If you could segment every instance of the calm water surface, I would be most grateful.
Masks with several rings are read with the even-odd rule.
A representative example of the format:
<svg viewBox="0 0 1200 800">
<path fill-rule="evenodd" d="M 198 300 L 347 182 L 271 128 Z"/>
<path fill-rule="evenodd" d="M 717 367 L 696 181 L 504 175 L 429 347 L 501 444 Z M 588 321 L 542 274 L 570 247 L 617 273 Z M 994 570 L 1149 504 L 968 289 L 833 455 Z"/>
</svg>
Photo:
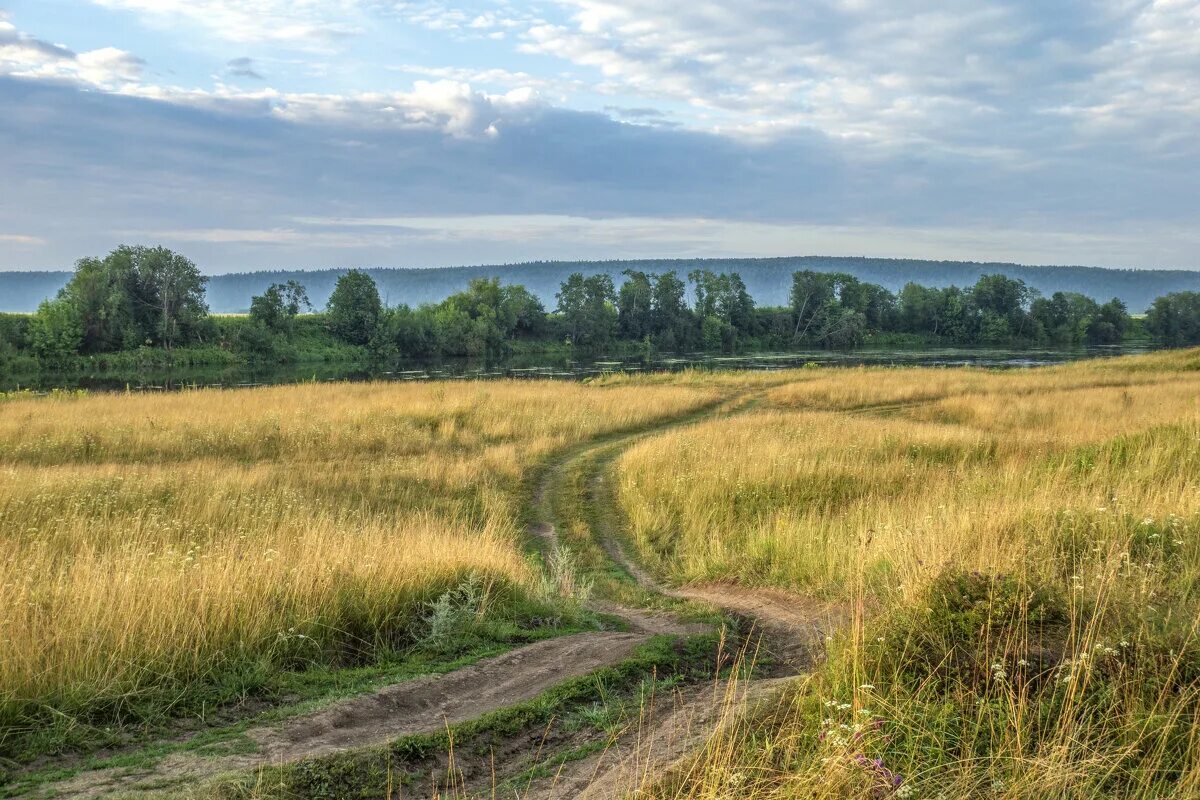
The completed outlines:
<svg viewBox="0 0 1200 800">
<path fill-rule="evenodd" d="M 642 358 L 584 360 L 531 355 L 491 361 L 456 359 L 432 361 L 402 361 L 375 369 L 351 363 L 251 366 L 233 368 L 197 367 L 164 371 L 43 373 L 25 376 L 0 374 L 0 391 L 70 389 L 97 391 L 167 391 L 200 386 L 232 387 L 297 383 L 309 381 L 416 380 L 531 378 L 579 380 L 607 373 L 668 372 L 689 369 L 778 370 L 811 364 L 834 367 L 870 365 L 1003 368 L 1026 368 L 1089 358 L 1115 356 L 1148 351 L 1148 346 L 1124 345 L 1098 348 L 1042 349 L 951 348 L 906 349 L 806 350 L 730 355 L 696 353 Z"/>
</svg>

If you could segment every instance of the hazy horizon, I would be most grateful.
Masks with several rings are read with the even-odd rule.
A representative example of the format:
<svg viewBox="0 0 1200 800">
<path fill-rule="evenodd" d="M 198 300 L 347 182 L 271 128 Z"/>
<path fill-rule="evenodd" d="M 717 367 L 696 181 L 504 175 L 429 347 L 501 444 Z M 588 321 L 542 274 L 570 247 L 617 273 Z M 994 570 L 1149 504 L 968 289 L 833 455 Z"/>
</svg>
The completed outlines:
<svg viewBox="0 0 1200 800">
<path fill-rule="evenodd" d="M 410 265 L 395 265 L 379 263 L 304 266 L 285 264 L 271 266 L 219 269 L 208 269 L 201 263 L 197 264 L 202 274 L 213 277 L 246 274 L 292 272 L 311 273 L 353 270 L 442 270 L 495 268 L 499 269 L 534 264 L 608 263 L 663 261 L 693 262 L 770 259 L 869 259 L 902 262 L 997 265 L 1030 268 L 1077 268 L 1128 271 L 1200 273 L 1200 267 L 1189 267 L 1126 265 L 1107 266 L 1081 263 L 1037 263 L 988 259 L 924 258 L 917 256 L 901 256 L 817 253 L 798 254 L 789 253 L 775 256 L 751 256 L 738 254 L 688 257 L 670 256 L 632 256 L 622 257 L 525 259 L 499 262 L 449 263 Z M 0 269 L 0 273 L 71 273 L 74 268 L 72 264 L 10 268 Z"/>
</svg>

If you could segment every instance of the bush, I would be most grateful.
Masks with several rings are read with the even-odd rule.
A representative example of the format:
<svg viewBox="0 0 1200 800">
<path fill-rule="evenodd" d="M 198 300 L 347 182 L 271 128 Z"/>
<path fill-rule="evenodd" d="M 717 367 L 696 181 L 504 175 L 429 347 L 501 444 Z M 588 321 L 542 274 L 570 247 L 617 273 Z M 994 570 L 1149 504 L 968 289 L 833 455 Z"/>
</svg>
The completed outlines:
<svg viewBox="0 0 1200 800">
<path fill-rule="evenodd" d="M 46 301 L 41 304 L 31 323 L 29 334 L 32 349 L 39 358 L 52 362 L 61 362 L 76 354 L 83 338 L 83 327 L 81 318 L 74 304 L 62 298 L 51 301 Z"/>
</svg>

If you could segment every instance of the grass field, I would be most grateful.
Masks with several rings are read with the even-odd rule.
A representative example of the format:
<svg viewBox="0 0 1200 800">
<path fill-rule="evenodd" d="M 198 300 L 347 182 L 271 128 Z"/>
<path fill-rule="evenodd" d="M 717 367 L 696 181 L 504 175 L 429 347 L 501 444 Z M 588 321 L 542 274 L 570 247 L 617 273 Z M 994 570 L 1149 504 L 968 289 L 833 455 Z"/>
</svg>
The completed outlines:
<svg viewBox="0 0 1200 800">
<path fill-rule="evenodd" d="M 562 539 L 579 545 L 580 565 L 639 598 L 584 521 L 608 516 L 644 565 L 671 584 L 723 582 L 783 589 L 844 607 L 854 623 L 830 633 L 825 663 L 786 690 L 782 702 L 717 732 L 683 769 L 645 786 L 648 796 L 719 798 L 1200 798 L 1200 350 L 1005 372 L 965 369 L 810 369 L 773 373 L 688 373 L 574 383 L 308 384 L 262 390 L 0 399 L 0 727 L 4 752 L 22 757 L 103 742 L 103 731 L 150 726 L 269 689 L 276 673 L 375 664 L 440 643 L 449 658 L 464 654 L 463 631 L 445 631 L 431 602 L 469 596 L 470 613 L 494 627 L 493 641 L 559 632 L 587 618 L 564 577 L 551 575 L 523 531 L 535 483 L 549 459 L 574 454 L 547 503 L 565 514 Z M 616 510 L 590 487 L 609 468 Z"/>
<path fill-rule="evenodd" d="M 1200 374 L 1195 351 L 1023 372 L 956 370 L 821 370 L 774 390 L 754 412 L 646 439 L 619 459 L 619 496 L 641 559 L 675 581 L 720 580 L 777 586 L 843 601 L 858 611 L 855 627 L 832 638 L 828 663 L 769 718 L 714 740 L 687 780 L 659 788 L 662 796 L 740 797 L 1200 797 L 1200 648 Z"/>
<path fill-rule="evenodd" d="M 194 713 L 253 691 L 281 669 L 364 663 L 407 648 L 428 634 L 427 603 L 472 577 L 483 595 L 479 608 L 498 617 L 544 616 L 544 581 L 522 552 L 519 522 L 524 473 L 547 453 L 598 434 L 682 413 L 712 399 L 712 391 L 696 387 L 499 382 L 483 384 L 314 384 L 249 391 L 203 390 L 164 395 L 117 395 L 0 401 L 0 742 L 9 754 L 50 749 L 100 735 L 108 728 Z"/>
</svg>

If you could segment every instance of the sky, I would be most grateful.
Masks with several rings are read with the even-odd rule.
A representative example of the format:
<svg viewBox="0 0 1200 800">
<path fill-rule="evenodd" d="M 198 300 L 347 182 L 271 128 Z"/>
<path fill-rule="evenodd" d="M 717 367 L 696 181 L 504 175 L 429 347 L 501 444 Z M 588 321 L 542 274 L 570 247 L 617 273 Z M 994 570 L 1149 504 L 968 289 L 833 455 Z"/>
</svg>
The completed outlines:
<svg viewBox="0 0 1200 800">
<path fill-rule="evenodd" d="M 0 0 L 0 269 L 60 269 L 122 243 L 160 244 L 182 251 L 207 272 L 355 266 L 425 266 L 555 259 L 801 255 L 857 255 L 1133 267 L 1200 268 L 1200 0 L 538 0 Z"/>
</svg>

